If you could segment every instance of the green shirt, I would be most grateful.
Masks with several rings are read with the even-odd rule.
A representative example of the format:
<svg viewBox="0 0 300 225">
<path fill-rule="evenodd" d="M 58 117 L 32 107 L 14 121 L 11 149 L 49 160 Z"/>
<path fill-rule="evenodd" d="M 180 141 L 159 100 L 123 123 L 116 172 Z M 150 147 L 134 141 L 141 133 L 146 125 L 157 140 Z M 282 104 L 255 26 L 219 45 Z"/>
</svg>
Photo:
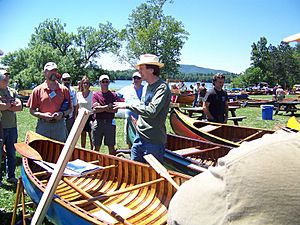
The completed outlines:
<svg viewBox="0 0 300 225">
<path fill-rule="evenodd" d="M 146 140 L 154 144 L 166 144 L 166 130 L 165 123 L 168 111 L 169 111 L 169 107 L 171 96 L 171 92 L 167 84 L 163 80 L 159 79 L 158 81 L 153 84 L 147 86 L 146 93 L 144 99 L 142 98 L 140 105 L 131 105 L 126 107 L 135 113 L 139 115 L 137 123 L 137 130 L 141 138 Z"/>
<path fill-rule="evenodd" d="M 11 111 L 5 110 L 6 111 L 1 111 L 2 115 L 2 117 L 1 119 L 3 128 L 12 128 L 17 127 L 17 124 L 16 113 Z M 5 89 L 0 89 L 0 97 L 3 98 L 16 98 L 17 96 L 17 94 L 15 90 L 9 87 Z"/>
</svg>

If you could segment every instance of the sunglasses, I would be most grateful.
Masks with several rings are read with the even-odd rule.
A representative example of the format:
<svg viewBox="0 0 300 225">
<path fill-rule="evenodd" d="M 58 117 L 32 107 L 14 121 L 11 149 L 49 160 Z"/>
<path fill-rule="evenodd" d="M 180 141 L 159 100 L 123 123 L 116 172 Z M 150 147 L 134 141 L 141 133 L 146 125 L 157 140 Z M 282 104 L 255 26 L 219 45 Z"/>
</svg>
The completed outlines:
<svg viewBox="0 0 300 225">
<path fill-rule="evenodd" d="M 104 80 L 102 81 L 100 82 L 102 83 L 109 83 L 109 80 Z"/>
<path fill-rule="evenodd" d="M 70 79 L 68 78 L 65 78 L 61 80 L 65 81 L 70 81 Z"/>
<path fill-rule="evenodd" d="M 88 82 L 83 82 L 84 85 L 90 85 L 90 83 Z"/>
<path fill-rule="evenodd" d="M 133 77 L 133 79 L 141 80 L 140 79 L 142 78 L 138 77 Z"/>
</svg>

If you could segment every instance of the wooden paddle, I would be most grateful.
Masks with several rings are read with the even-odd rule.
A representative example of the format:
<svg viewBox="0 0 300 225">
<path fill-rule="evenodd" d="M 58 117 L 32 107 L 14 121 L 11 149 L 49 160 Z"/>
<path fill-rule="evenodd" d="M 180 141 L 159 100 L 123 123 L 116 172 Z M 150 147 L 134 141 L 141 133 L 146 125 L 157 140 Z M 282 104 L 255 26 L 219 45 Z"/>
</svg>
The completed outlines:
<svg viewBox="0 0 300 225">
<path fill-rule="evenodd" d="M 31 223 L 32 225 L 38 224 L 38 225 L 42 224 L 45 214 L 46 214 L 50 204 L 53 199 L 53 196 L 60 181 L 67 163 L 69 160 L 72 154 L 78 139 L 88 119 L 89 115 L 89 111 L 85 109 L 79 109 L 79 112 L 68 137 L 63 148 L 61 153 L 58 159 L 57 164 L 51 176 L 44 192 L 41 198 L 33 217 Z"/>
<path fill-rule="evenodd" d="M 163 177 L 167 179 L 176 189 L 179 189 L 179 185 L 174 181 L 166 169 L 152 154 L 147 154 L 149 155 L 145 155 L 144 158 L 151 166 L 155 171 Z"/>
</svg>

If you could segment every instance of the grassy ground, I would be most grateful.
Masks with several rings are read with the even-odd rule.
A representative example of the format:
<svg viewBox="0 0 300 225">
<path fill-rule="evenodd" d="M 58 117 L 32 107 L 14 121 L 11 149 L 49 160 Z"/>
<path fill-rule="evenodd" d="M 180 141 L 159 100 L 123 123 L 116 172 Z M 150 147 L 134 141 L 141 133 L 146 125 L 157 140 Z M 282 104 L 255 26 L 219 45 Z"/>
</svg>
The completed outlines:
<svg viewBox="0 0 300 225">
<path fill-rule="evenodd" d="M 280 126 L 285 126 L 286 122 L 290 118 L 290 114 L 284 114 L 280 113 L 279 115 L 273 116 L 273 120 L 262 120 L 262 113 L 260 108 L 250 107 L 244 107 L 246 108 L 241 108 L 236 111 L 237 116 L 244 116 L 248 117 L 241 122 L 240 121 L 240 125 L 243 126 L 255 127 L 271 129 L 276 129 Z M 15 198 L 16 187 L 13 185 L 7 183 L 4 178 L 3 185 L 0 189 L 0 218 L 1 224 L 10 224 Z M 27 108 L 24 108 L 24 111 L 17 113 L 18 120 L 19 142 L 24 141 L 25 134 L 27 130 L 35 130 L 36 120 L 35 118 L 31 116 Z M 124 128 L 122 119 L 117 119 L 117 143 L 116 147 L 119 149 L 123 149 L 127 147 L 124 141 Z M 17 176 L 20 176 L 21 161 L 21 157 L 17 154 Z M 168 132 L 173 133 L 168 119 L 166 124 Z M 107 153 L 107 149 L 105 146 L 101 146 L 101 152 Z M 18 210 L 18 216 L 17 220 L 21 220 L 21 214 Z M 295 115 L 300 118 L 300 111 Z M 263 96 L 266 98 L 271 98 L 271 96 Z M 255 98 L 259 98 L 261 96 L 254 96 Z M 80 146 L 80 141 L 78 141 L 78 145 Z M 3 178 L 6 175 L 2 174 Z M 228 123 L 233 124 L 231 121 Z M 87 147 L 89 149 L 89 143 Z M 47 221 L 45 224 L 49 224 Z"/>
</svg>

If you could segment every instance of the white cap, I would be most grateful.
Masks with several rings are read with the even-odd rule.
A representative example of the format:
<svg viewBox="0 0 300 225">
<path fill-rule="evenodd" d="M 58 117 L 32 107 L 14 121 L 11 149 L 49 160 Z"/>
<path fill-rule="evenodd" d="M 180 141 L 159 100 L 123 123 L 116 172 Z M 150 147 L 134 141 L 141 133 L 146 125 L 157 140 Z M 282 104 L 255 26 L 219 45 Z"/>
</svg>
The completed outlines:
<svg viewBox="0 0 300 225">
<path fill-rule="evenodd" d="M 100 76 L 99 81 L 100 82 L 104 79 L 110 80 L 108 75 L 104 74 Z"/>
<path fill-rule="evenodd" d="M 0 81 L 1 81 L 5 78 L 5 74 L 11 74 L 6 70 L 0 70 Z"/>
<path fill-rule="evenodd" d="M 44 71 L 48 70 L 49 71 L 55 69 L 57 69 L 57 65 L 53 62 L 47 62 L 44 67 Z"/>
<path fill-rule="evenodd" d="M 62 79 L 68 78 L 72 78 L 71 77 L 69 73 L 65 73 L 62 75 Z"/>
<path fill-rule="evenodd" d="M 132 78 L 135 77 L 140 77 L 141 79 L 141 74 L 139 72 L 135 72 L 134 74 L 133 72 Z"/>
</svg>

